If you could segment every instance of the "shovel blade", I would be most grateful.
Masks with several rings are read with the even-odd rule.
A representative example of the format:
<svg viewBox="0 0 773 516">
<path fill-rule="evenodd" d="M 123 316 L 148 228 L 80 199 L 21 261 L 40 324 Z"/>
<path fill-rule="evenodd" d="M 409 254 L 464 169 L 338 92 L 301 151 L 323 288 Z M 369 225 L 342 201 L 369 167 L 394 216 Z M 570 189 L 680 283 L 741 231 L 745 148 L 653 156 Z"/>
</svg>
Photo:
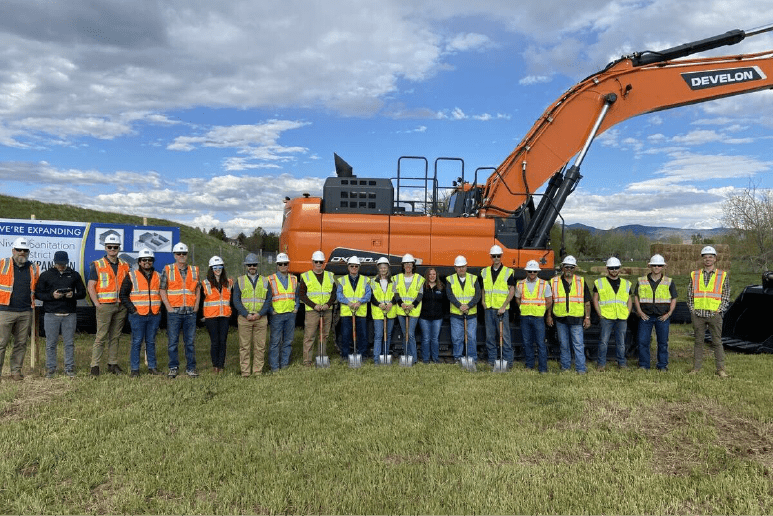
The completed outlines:
<svg viewBox="0 0 773 516">
<path fill-rule="evenodd" d="M 476 372 L 477 368 L 475 362 L 472 358 L 468 357 L 463 357 L 462 356 L 461 361 L 462 368 L 468 371 L 472 372 Z"/>
<path fill-rule="evenodd" d="M 358 354 L 350 354 L 349 357 L 349 367 L 352 368 L 360 368 L 362 364 L 362 355 Z"/>
<path fill-rule="evenodd" d="M 400 366 L 405 367 L 412 367 L 413 363 L 413 356 L 411 355 L 401 355 L 400 358 Z"/>
<path fill-rule="evenodd" d="M 316 359 L 316 367 L 319 368 L 329 368 L 330 366 L 329 357 L 327 356 L 317 356 Z"/>
<path fill-rule="evenodd" d="M 503 373 L 507 371 L 507 367 L 508 363 L 506 360 L 496 360 L 495 363 L 494 367 L 493 372 L 499 373 Z"/>
<path fill-rule="evenodd" d="M 379 365 L 391 365 L 392 363 L 392 356 L 390 355 L 379 355 Z"/>
</svg>

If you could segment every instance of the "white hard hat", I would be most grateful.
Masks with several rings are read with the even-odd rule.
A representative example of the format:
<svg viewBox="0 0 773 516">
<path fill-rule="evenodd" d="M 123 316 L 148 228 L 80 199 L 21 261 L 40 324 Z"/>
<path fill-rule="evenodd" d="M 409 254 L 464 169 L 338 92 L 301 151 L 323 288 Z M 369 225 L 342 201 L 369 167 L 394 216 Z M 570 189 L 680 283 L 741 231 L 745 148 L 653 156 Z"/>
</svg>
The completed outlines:
<svg viewBox="0 0 773 516">
<path fill-rule="evenodd" d="M 25 237 L 18 237 L 14 240 L 13 245 L 13 249 L 17 249 L 30 250 L 29 246 L 28 241 Z"/>
<path fill-rule="evenodd" d="M 154 253 L 151 249 L 145 248 L 144 248 L 139 251 L 138 255 L 138 259 L 144 258 L 148 258 L 155 259 Z"/>
<path fill-rule="evenodd" d="M 356 256 L 352 256 L 347 260 L 347 264 L 350 265 L 360 265 L 360 261 L 358 257 Z"/>
<path fill-rule="evenodd" d="M 498 245 L 493 245 L 490 249 L 489 254 L 492 255 L 499 255 L 503 254 L 503 252 L 502 248 Z"/>
<path fill-rule="evenodd" d="M 701 251 L 701 256 L 708 254 L 710 254 L 716 256 L 717 254 L 716 250 L 711 246 L 705 246 Z"/>
<path fill-rule="evenodd" d="M 117 244 L 120 245 L 121 243 L 119 236 L 115 234 L 110 233 L 112 234 L 107 235 L 104 240 L 104 245 L 109 245 L 107 244 L 113 245 Z"/>
<path fill-rule="evenodd" d="M 454 266 L 457 267 L 465 266 L 467 265 L 467 261 L 465 257 L 461 255 L 460 255 L 455 258 L 454 262 Z"/>
<path fill-rule="evenodd" d="M 176 253 L 188 253 L 189 251 L 187 245 L 181 242 L 178 242 L 173 248 L 173 252 Z"/>
<path fill-rule="evenodd" d="M 533 271 L 538 272 L 541 270 L 539 264 L 536 260 L 531 260 L 527 262 L 525 269 L 525 271 Z"/>
<path fill-rule="evenodd" d="M 406 253 L 402 258 L 402 263 L 415 263 L 416 261 L 412 254 L 408 253 Z"/>
<path fill-rule="evenodd" d="M 312 261 L 325 261 L 325 257 L 324 253 L 320 250 L 313 252 L 312 257 L 311 256 Z"/>
<path fill-rule="evenodd" d="M 377 260 L 377 265 L 384 264 L 390 265 L 389 259 L 385 257 L 382 257 Z"/>
<path fill-rule="evenodd" d="M 562 265 L 571 265 L 576 266 L 577 262 L 575 257 L 571 255 L 567 255 L 562 261 Z"/>
<path fill-rule="evenodd" d="M 648 264 L 649 265 L 666 265 L 665 261 L 663 256 L 659 254 L 654 254 L 651 258 Z"/>
<path fill-rule="evenodd" d="M 289 256 L 285 253 L 278 253 L 276 257 L 276 263 L 289 263 L 290 261 Z"/>
<path fill-rule="evenodd" d="M 621 267 L 621 263 L 619 259 L 615 257 L 611 257 L 607 260 L 606 265 L 606 267 Z"/>
<path fill-rule="evenodd" d="M 214 256 L 210 258 L 209 263 L 209 267 L 212 267 L 216 265 L 224 265 L 224 262 L 221 257 L 217 256 Z"/>
</svg>

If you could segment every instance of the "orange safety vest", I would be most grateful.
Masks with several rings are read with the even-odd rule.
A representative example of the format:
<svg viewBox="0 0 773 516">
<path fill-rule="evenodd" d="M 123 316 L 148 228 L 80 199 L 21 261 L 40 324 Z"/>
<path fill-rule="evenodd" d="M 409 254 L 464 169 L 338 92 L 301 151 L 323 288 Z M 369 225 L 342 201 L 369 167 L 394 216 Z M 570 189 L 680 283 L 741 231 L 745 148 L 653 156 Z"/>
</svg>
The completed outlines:
<svg viewBox="0 0 773 516">
<path fill-rule="evenodd" d="M 274 313 L 280 314 L 292 312 L 295 308 L 295 294 L 297 287 L 297 277 L 291 274 L 289 275 L 288 288 L 284 288 L 275 273 L 269 276 L 268 280 L 272 290 L 272 306 Z"/>
<path fill-rule="evenodd" d="M 0 305 L 9 306 L 11 298 L 14 280 L 15 268 L 12 258 L 0 259 Z M 31 280 L 30 289 L 32 293 L 31 300 L 31 307 L 34 306 L 34 293 L 36 284 L 40 274 L 40 269 L 38 265 L 29 261 Z"/>
<path fill-rule="evenodd" d="M 121 285 L 125 277 L 129 272 L 129 265 L 124 261 L 119 259 L 117 269 L 118 273 L 117 278 L 110 263 L 105 256 L 94 262 L 97 275 L 96 291 L 98 301 L 103 304 L 113 304 L 118 302 L 118 296 Z"/>
<path fill-rule="evenodd" d="M 213 287 L 209 280 L 206 279 L 202 281 L 203 291 L 205 296 L 203 306 L 203 314 L 205 318 L 226 317 L 230 317 L 232 311 L 230 305 L 231 293 L 233 286 L 233 280 L 229 278 L 228 283 L 219 290 Z"/>
<path fill-rule="evenodd" d="M 134 270 L 130 272 L 130 277 L 132 284 L 132 290 L 129 297 L 130 301 L 134 304 L 138 314 L 145 316 L 151 313 L 155 315 L 159 313 L 161 304 L 160 289 L 159 291 L 160 279 L 159 274 L 154 270 L 149 283 L 144 273 Z"/>
<path fill-rule="evenodd" d="M 190 264 L 184 281 L 176 264 L 167 264 L 165 268 L 167 279 L 167 298 L 171 306 L 175 308 L 186 307 L 195 308 L 196 296 L 196 290 L 199 280 L 199 268 Z"/>
</svg>

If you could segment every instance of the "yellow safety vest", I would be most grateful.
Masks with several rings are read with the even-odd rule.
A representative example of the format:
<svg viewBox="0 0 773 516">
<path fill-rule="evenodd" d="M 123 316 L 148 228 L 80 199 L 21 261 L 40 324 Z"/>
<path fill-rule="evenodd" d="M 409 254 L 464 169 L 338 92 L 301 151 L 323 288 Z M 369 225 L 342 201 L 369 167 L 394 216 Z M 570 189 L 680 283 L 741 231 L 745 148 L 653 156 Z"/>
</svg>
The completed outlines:
<svg viewBox="0 0 773 516">
<path fill-rule="evenodd" d="M 323 271 L 323 281 L 321 285 L 312 269 L 302 274 L 302 277 L 307 288 L 307 295 L 313 303 L 323 305 L 329 299 L 334 287 L 335 281 L 333 273 L 328 271 Z M 313 311 L 315 308 L 306 305 L 306 311 Z"/>
<path fill-rule="evenodd" d="M 508 279 L 515 273 L 510 267 L 502 266 L 498 276 L 496 282 L 492 282 L 492 275 L 491 271 L 492 267 L 489 266 L 481 271 L 481 277 L 483 281 L 484 297 L 486 307 L 490 309 L 497 309 L 501 308 L 509 293 Z M 504 307 L 509 310 L 510 302 Z"/>
<path fill-rule="evenodd" d="M 560 275 L 551 279 L 551 285 L 554 301 L 552 310 L 554 315 L 558 317 L 564 317 L 568 316 L 577 317 L 584 317 L 584 278 L 574 274 L 569 294 L 565 291 L 563 282 Z M 566 309 L 566 300 L 568 296 L 569 302 L 569 310 Z"/>
<path fill-rule="evenodd" d="M 647 276 L 638 278 L 638 289 L 637 293 L 640 303 L 657 304 L 670 304 L 671 301 L 670 286 L 673 280 L 669 277 L 662 276 L 659 284 L 654 293 L 653 292 L 650 282 Z"/>
<path fill-rule="evenodd" d="M 477 280 L 477 276 L 470 274 L 466 275 L 464 287 L 461 285 L 458 274 L 452 274 L 447 280 L 448 284 L 457 300 L 462 304 L 469 304 L 475 295 L 475 284 Z M 450 314 L 462 315 L 461 310 L 452 303 L 450 306 Z M 475 306 L 471 306 L 466 315 L 473 315 L 477 313 L 477 305 Z"/>
<path fill-rule="evenodd" d="M 261 276 L 257 276 L 257 280 L 255 286 L 253 286 L 247 275 L 242 275 L 237 280 L 240 290 L 242 303 L 249 313 L 258 313 L 263 307 L 269 286 L 267 277 Z"/>
<path fill-rule="evenodd" d="M 231 297 L 231 291 L 233 287 L 233 280 L 229 278 L 227 284 L 222 287 L 221 290 L 215 289 L 207 278 L 202 282 L 204 295 L 203 310 L 203 314 L 205 318 L 225 317 L 230 317 L 231 313 L 230 301 Z"/>
<path fill-rule="evenodd" d="M 387 281 L 387 286 L 386 291 L 383 290 L 380 282 L 380 278 L 376 277 L 371 280 L 371 288 L 373 297 L 380 303 L 390 303 L 394 297 L 394 291 L 391 279 Z M 384 319 L 384 313 L 379 307 L 373 307 L 371 311 L 372 318 L 375 320 L 380 320 Z M 396 318 L 397 309 L 396 305 L 393 305 L 391 309 L 386 314 L 387 319 Z"/>
<path fill-rule="evenodd" d="M 544 279 L 537 278 L 535 287 L 533 292 L 530 292 L 526 285 L 527 281 L 524 279 L 519 281 L 516 287 L 521 286 L 520 314 L 523 316 L 532 316 L 543 317 L 546 311 L 546 307 L 545 292 L 547 283 Z"/>
<path fill-rule="evenodd" d="M 393 289 L 399 296 L 404 304 L 412 303 L 422 291 L 425 281 L 423 277 L 415 273 L 413 274 L 410 286 L 406 290 L 405 283 L 405 275 L 402 272 L 393 278 Z M 412 316 L 417 317 L 421 311 L 422 303 L 420 302 L 411 312 Z M 396 314 L 402 316 L 406 315 L 405 310 L 403 310 L 401 306 L 396 306 Z"/>
<path fill-rule="evenodd" d="M 272 290 L 272 306 L 274 313 L 280 314 L 292 312 L 295 308 L 295 294 L 297 287 L 297 278 L 293 274 L 288 275 L 288 285 L 286 289 L 279 280 L 276 273 L 269 276 L 268 281 Z"/>
<path fill-rule="evenodd" d="M 150 313 L 154 315 L 159 313 L 162 300 L 161 300 L 159 288 L 160 280 L 158 273 L 154 270 L 149 283 L 144 273 L 134 270 L 130 273 L 130 277 L 132 284 L 132 289 L 129 298 L 137 310 L 137 313 L 144 316 Z"/>
<path fill-rule="evenodd" d="M 726 280 L 727 274 L 725 271 L 717 269 L 711 277 L 708 285 L 704 285 L 703 278 L 703 270 L 698 270 L 691 273 L 693 287 L 694 309 L 699 310 L 718 311 L 721 304 L 721 295 L 723 286 Z"/>
<path fill-rule="evenodd" d="M 370 280 L 366 277 L 361 275 L 358 276 L 357 286 L 356 290 L 352 288 L 348 274 L 341 277 L 337 281 L 342 287 L 343 295 L 350 300 L 357 300 L 362 299 L 365 295 L 365 284 Z M 343 317 L 353 315 L 352 309 L 349 306 L 342 303 L 340 307 L 340 315 Z M 354 314 L 359 317 L 367 317 L 367 303 L 363 303 L 356 311 Z"/>
<path fill-rule="evenodd" d="M 601 317 L 612 320 L 627 320 L 629 313 L 627 303 L 629 299 L 631 284 L 627 279 L 620 278 L 620 284 L 617 292 L 614 291 L 607 277 L 603 277 L 596 280 L 595 284 L 599 297 L 599 305 Z"/>
</svg>

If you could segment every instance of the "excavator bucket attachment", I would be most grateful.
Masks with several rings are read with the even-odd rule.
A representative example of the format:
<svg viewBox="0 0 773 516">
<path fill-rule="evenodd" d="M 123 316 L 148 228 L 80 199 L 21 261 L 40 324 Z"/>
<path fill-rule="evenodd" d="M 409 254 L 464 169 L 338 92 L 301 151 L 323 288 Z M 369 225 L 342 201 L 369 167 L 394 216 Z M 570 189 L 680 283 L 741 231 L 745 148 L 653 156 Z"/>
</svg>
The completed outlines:
<svg viewBox="0 0 773 516">
<path fill-rule="evenodd" d="M 762 277 L 762 285 L 747 286 L 730 306 L 723 319 L 723 325 L 722 340 L 725 347 L 735 351 L 749 353 L 773 353 L 773 327 L 770 323 L 770 316 L 773 312 L 773 271 L 766 271 Z"/>
</svg>

